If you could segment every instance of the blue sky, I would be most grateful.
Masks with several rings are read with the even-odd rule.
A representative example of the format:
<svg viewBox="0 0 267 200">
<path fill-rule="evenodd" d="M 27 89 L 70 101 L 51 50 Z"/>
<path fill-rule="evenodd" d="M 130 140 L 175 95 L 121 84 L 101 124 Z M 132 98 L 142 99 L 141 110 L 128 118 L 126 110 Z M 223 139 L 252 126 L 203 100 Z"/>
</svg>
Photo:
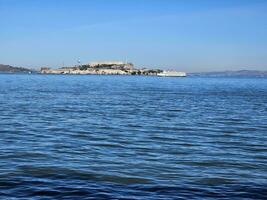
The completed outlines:
<svg viewBox="0 0 267 200">
<path fill-rule="evenodd" d="M 91 61 L 112 60 L 125 60 L 133 62 L 137 67 L 161 68 L 182 70 L 187 72 L 198 71 L 212 71 L 245 69 L 258 70 L 267 70 L 267 0 L 158 0 L 0 0 L 0 63 L 18 66 L 35 67 L 47 66 L 52 67 L 60 67 L 64 65 L 74 65 L 79 58 L 84 64 Z"/>
</svg>

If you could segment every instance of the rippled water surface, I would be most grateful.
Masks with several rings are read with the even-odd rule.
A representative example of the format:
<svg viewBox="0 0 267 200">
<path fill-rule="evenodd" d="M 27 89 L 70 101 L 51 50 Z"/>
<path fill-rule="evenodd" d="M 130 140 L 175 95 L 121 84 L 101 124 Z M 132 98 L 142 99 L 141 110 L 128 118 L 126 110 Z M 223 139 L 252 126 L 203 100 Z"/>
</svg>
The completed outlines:
<svg viewBox="0 0 267 200">
<path fill-rule="evenodd" d="M 74 76 L 32 75 L 0 75 L 0 199 L 171 199 L 266 199 L 267 195 L 267 79 L 209 78 L 171 78 L 120 76 Z"/>
</svg>

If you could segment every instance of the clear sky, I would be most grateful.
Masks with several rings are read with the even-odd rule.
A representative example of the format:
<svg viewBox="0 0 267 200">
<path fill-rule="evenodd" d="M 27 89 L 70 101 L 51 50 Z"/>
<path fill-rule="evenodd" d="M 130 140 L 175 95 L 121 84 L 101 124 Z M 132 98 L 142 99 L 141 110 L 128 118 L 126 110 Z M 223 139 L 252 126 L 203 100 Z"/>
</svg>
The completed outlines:
<svg viewBox="0 0 267 200">
<path fill-rule="evenodd" d="M 39 67 L 43 66 L 56 67 L 74 65 L 79 58 L 83 64 L 91 61 L 118 60 L 133 62 L 137 67 L 150 67 L 182 70 L 187 72 L 198 71 L 212 71 L 245 69 L 258 70 L 267 70 L 267 0 L 0 0 L 0 63 L 28 67 Z"/>
</svg>

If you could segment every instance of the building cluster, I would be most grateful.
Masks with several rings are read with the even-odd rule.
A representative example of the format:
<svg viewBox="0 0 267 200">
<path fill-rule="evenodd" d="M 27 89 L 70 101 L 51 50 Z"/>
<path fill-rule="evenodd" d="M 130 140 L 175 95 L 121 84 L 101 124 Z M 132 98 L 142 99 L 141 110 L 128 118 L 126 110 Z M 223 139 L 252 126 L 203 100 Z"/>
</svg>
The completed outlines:
<svg viewBox="0 0 267 200">
<path fill-rule="evenodd" d="M 128 70 L 132 70 L 134 69 L 134 65 L 131 63 L 127 63 L 115 61 L 116 62 L 112 61 L 114 62 L 92 62 L 85 66 L 88 66 L 90 68 L 100 68 L 115 69 Z"/>
</svg>

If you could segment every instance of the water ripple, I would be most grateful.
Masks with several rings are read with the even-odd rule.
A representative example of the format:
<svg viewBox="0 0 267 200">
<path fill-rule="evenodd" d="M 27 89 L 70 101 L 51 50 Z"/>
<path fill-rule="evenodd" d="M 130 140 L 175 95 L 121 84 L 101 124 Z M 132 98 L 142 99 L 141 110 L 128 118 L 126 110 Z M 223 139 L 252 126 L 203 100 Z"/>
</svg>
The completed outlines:
<svg viewBox="0 0 267 200">
<path fill-rule="evenodd" d="M 0 199 L 199 199 L 266 199 L 267 171 L 267 79 L 194 78 L 178 79 L 165 79 L 154 77 L 112 76 L 82 76 L 0 75 Z"/>
</svg>

